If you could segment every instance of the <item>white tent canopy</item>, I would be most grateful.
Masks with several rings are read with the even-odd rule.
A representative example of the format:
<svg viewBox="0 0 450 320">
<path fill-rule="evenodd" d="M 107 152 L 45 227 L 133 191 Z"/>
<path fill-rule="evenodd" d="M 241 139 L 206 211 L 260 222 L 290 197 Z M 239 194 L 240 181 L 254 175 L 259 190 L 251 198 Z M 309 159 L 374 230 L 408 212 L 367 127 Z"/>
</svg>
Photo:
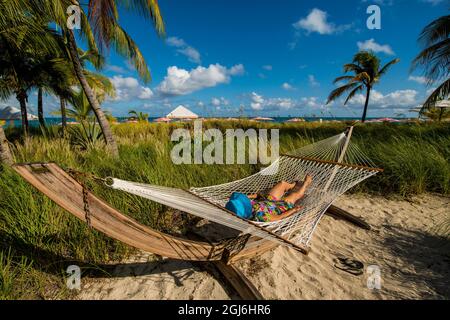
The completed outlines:
<svg viewBox="0 0 450 320">
<path fill-rule="evenodd" d="M 450 100 L 440 100 L 442 101 L 438 101 L 435 103 L 435 107 L 438 108 L 450 108 Z"/>
<path fill-rule="evenodd" d="M 182 105 L 180 105 L 176 108 L 166 116 L 167 118 L 174 119 L 197 119 L 198 117 L 198 115 L 194 113 Z"/>
<path fill-rule="evenodd" d="M 21 118 L 21 111 L 17 108 L 9 106 L 2 109 L 0 109 L 0 120 L 20 120 Z M 28 120 L 36 120 L 37 118 L 36 116 L 30 113 L 28 113 Z"/>
</svg>

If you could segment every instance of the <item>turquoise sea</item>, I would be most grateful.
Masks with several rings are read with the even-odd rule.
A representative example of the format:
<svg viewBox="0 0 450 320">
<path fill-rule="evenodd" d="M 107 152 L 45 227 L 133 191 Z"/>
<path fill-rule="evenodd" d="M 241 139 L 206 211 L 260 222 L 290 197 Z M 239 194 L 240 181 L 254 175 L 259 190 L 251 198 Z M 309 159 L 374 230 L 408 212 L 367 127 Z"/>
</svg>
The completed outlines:
<svg viewBox="0 0 450 320">
<path fill-rule="evenodd" d="M 324 121 L 347 121 L 358 120 L 361 118 L 349 117 L 315 117 L 317 118 L 309 117 L 305 117 L 305 121 L 309 122 L 318 121 L 321 119 Z M 61 118 L 47 117 L 45 120 L 47 125 L 61 125 Z M 292 118 L 293 117 L 272 117 L 273 121 L 266 121 L 268 122 L 279 123 L 283 123 Z M 19 127 L 21 126 L 21 120 L 7 120 L 5 126 L 8 127 L 8 126 Z M 30 120 L 29 125 L 33 127 L 38 127 L 39 125 L 38 120 Z M 118 122 L 124 122 L 129 118 L 125 117 L 117 117 Z M 159 117 L 149 117 L 149 122 L 154 122 Z M 68 121 L 76 121 L 73 119 L 68 119 Z M 213 117 L 216 119 L 221 119 L 220 117 Z M 393 118 L 400 120 L 404 118 Z M 222 119 L 226 119 L 228 117 L 223 117 Z"/>
</svg>

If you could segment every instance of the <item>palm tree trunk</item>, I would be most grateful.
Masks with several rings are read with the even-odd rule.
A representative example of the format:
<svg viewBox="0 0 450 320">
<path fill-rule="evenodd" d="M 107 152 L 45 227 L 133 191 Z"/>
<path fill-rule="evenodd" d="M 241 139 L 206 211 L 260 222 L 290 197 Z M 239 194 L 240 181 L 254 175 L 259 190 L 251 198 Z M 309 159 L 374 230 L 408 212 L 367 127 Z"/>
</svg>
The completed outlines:
<svg viewBox="0 0 450 320">
<path fill-rule="evenodd" d="M 104 136 L 107 144 L 111 151 L 113 155 L 118 156 L 118 149 L 117 144 L 113 136 L 109 123 L 106 118 L 104 113 L 101 108 L 97 100 L 93 91 L 90 87 L 83 72 L 83 69 L 80 62 L 78 54 L 76 42 L 72 30 L 68 30 L 67 34 L 68 36 L 69 51 L 71 56 L 75 72 L 82 88 L 85 93 L 88 100 L 94 112 L 102 130 Z"/>
<path fill-rule="evenodd" d="M 38 91 L 38 97 L 37 106 L 39 122 L 42 128 L 45 128 L 45 122 L 43 112 L 43 95 L 42 88 L 39 88 Z"/>
<path fill-rule="evenodd" d="M 366 99 L 364 108 L 362 118 L 362 122 L 363 124 L 366 120 L 368 106 L 370 98 L 371 87 L 369 85 L 367 88 Z"/>
<path fill-rule="evenodd" d="M 26 104 L 27 94 L 22 90 L 17 93 L 16 97 L 20 104 L 21 113 L 22 125 L 23 130 L 25 135 L 29 134 L 28 133 L 28 126 L 29 128 L 28 119 L 27 108 Z"/>
<path fill-rule="evenodd" d="M 13 158 L 10 150 L 8 141 L 6 138 L 3 128 L 0 125 L 0 164 L 12 165 L 13 163 Z"/>
<path fill-rule="evenodd" d="M 444 109 L 442 106 L 439 113 L 439 122 L 443 121 L 442 120 L 442 118 L 444 113 Z"/>
<path fill-rule="evenodd" d="M 62 121 L 62 125 L 63 131 L 64 131 L 67 125 L 66 107 L 65 100 L 65 99 L 60 97 L 60 105 Z"/>
</svg>

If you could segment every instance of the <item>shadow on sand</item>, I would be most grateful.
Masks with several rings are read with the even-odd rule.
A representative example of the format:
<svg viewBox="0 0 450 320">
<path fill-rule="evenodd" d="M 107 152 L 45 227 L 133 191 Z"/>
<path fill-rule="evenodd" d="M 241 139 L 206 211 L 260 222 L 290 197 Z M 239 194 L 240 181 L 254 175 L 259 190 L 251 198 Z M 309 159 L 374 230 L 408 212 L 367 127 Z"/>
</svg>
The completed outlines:
<svg viewBox="0 0 450 320">
<path fill-rule="evenodd" d="M 406 230 L 402 228 L 391 228 L 390 232 L 386 237 L 383 243 L 384 250 L 390 250 L 393 256 L 404 261 L 410 267 L 405 270 L 398 269 L 387 261 L 386 262 L 392 269 L 392 274 L 394 278 L 401 277 L 401 281 L 405 282 L 405 280 L 413 284 L 418 284 L 422 287 L 428 287 L 430 290 L 418 292 L 423 299 L 450 299 L 450 238 L 434 235 L 426 232 Z M 411 297 L 400 297 L 398 298 L 409 298 Z M 398 296 L 398 292 L 393 294 Z"/>
<path fill-rule="evenodd" d="M 240 299 L 239 295 L 214 266 L 209 262 L 186 261 L 173 259 L 163 258 L 156 256 L 154 260 L 149 261 L 122 263 L 111 263 L 105 264 L 91 263 L 66 257 L 24 242 L 18 239 L 12 239 L 8 237 L 9 241 L 0 243 L 0 250 L 7 251 L 11 244 L 15 251 L 14 259 L 20 260 L 21 257 L 26 257 L 29 261 L 33 261 L 33 268 L 41 272 L 54 276 L 60 277 L 64 276 L 68 266 L 73 265 L 80 267 L 83 278 L 92 279 L 115 278 L 133 277 L 153 275 L 168 275 L 168 277 L 161 277 L 162 281 L 168 278 L 172 278 L 175 284 L 180 287 L 183 287 L 183 282 L 196 272 L 206 272 L 218 281 L 230 298 L 235 299 Z M 0 239 L 5 239 L 4 234 L 0 233 Z"/>
</svg>

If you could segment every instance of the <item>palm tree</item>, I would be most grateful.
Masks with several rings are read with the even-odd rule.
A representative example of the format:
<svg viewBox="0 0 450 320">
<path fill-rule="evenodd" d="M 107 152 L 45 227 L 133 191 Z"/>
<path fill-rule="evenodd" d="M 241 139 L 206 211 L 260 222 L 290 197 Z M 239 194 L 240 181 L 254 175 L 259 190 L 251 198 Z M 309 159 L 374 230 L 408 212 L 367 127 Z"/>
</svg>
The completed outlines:
<svg viewBox="0 0 450 320">
<path fill-rule="evenodd" d="M 441 121 L 444 119 L 449 119 L 450 117 L 450 110 L 447 110 L 443 108 L 431 108 L 433 109 L 426 110 L 422 112 L 422 109 L 420 113 L 421 116 L 434 121 Z"/>
<path fill-rule="evenodd" d="M 450 33 L 450 14 L 434 20 L 423 29 L 419 37 L 419 41 L 422 42 L 425 47 L 414 60 L 412 64 L 412 70 L 422 66 L 424 72 L 424 76 L 427 78 L 429 86 L 443 81 L 430 95 L 424 103 L 420 112 L 422 114 L 432 109 L 437 101 L 448 99 L 450 92 L 450 41 L 449 37 Z"/>
<path fill-rule="evenodd" d="M 61 50 L 62 41 L 60 37 L 45 26 L 41 24 L 39 26 L 33 23 L 25 24 L 17 26 L 13 38 L 8 30 L 14 28 L 16 21 L 10 18 L 9 22 L 2 21 L 0 25 L 0 99 L 6 99 L 14 94 L 19 102 L 22 116 L 22 124 L 24 132 L 28 133 L 28 116 L 27 107 L 28 93 L 30 89 L 42 85 L 44 78 L 54 77 L 58 74 L 58 80 L 53 82 L 59 86 L 67 79 L 67 74 L 59 66 L 59 59 L 53 59 L 56 51 Z"/>
<path fill-rule="evenodd" d="M 379 58 L 372 52 L 365 51 L 361 51 L 354 55 L 352 63 L 346 64 L 344 66 L 344 73 L 352 72 L 354 75 L 347 75 L 339 77 L 334 80 L 334 84 L 344 81 L 348 82 L 344 85 L 339 87 L 332 91 L 328 97 L 327 104 L 338 98 L 350 90 L 350 92 L 345 101 L 344 106 L 360 91 L 366 90 L 366 95 L 364 108 L 362 118 L 362 122 L 366 121 L 367 112 L 371 91 L 373 87 L 388 70 L 393 65 L 399 62 L 399 59 L 394 59 L 382 67 L 380 68 L 381 63 Z"/>
<path fill-rule="evenodd" d="M 69 97 L 68 95 L 64 100 L 64 109 L 59 112 L 53 112 L 53 114 L 59 115 L 63 113 L 70 118 L 74 118 L 78 121 L 87 121 L 93 113 L 93 109 L 89 102 L 85 93 L 80 87 L 75 84 L 75 79 L 70 79 L 71 86 L 76 86 Z M 115 88 L 110 80 L 106 77 L 100 74 L 84 70 L 84 74 L 89 84 L 96 96 L 100 104 L 108 97 L 115 97 Z M 68 101 L 72 106 L 72 108 L 66 108 L 65 102 Z M 105 117 L 109 117 L 105 111 Z"/>
<path fill-rule="evenodd" d="M 130 110 L 129 113 L 134 119 L 135 117 L 137 121 L 141 122 L 148 121 L 148 119 L 149 115 L 147 113 L 139 112 L 138 112 L 134 110 Z"/>
<path fill-rule="evenodd" d="M 45 55 L 35 62 L 34 71 L 34 76 L 30 84 L 37 88 L 38 100 L 37 106 L 39 122 L 42 128 L 45 129 L 44 113 L 43 106 L 43 92 L 60 97 L 60 100 L 68 99 L 73 95 L 73 91 L 71 88 L 73 76 L 73 70 L 67 59 L 63 58 L 54 58 L 50 55 Z"/>
<path fill-rule="evenodd" d="M 86 39 L 89 49 L 96 52 L 112 47 L 120 54 L 133 63 L 141 78 L 145 81 L 150 81 L 150 73 L 144 58 L 137 45 L 119 24 L 119 17 L 117 7 L 118 3 L 125 9 L 139 14 L 153 23 L 158 35 L 164 35 L 164 25 L 157 0 L 132 0 L 128 1 L 106 0 L 89 0 L 87 4 L 87 15 L 77 0 L 42 0 L 27 2 L 28 12 L 32 12 L 37 15 L 43 15 L 48 17 L 50 21 L 54 22 L 61 28 L 64 35 L 67 39 L 68 48 L 76 75 L 85 94 L 95 113 L 104 134 L 105 139 L 113 154 L 118 154 L 117 144 L 114 139 L 108 122 L 84 74 L 73 30 L 67 28 L 67 19 L 66 8 L 70 5 L 77 5 L 81 10 L 81 35 Z M 26 0 L 17 0 L 22 3 Z"/>
<path fill-rule="evenodd" d="M 37 104 L 38 118 L 41 128 L 45 128 L 45 122 L 43 110 L 43 92 L 42 87 L 40 87 L 38 88 L 37 97 Z"/>
</svg>

